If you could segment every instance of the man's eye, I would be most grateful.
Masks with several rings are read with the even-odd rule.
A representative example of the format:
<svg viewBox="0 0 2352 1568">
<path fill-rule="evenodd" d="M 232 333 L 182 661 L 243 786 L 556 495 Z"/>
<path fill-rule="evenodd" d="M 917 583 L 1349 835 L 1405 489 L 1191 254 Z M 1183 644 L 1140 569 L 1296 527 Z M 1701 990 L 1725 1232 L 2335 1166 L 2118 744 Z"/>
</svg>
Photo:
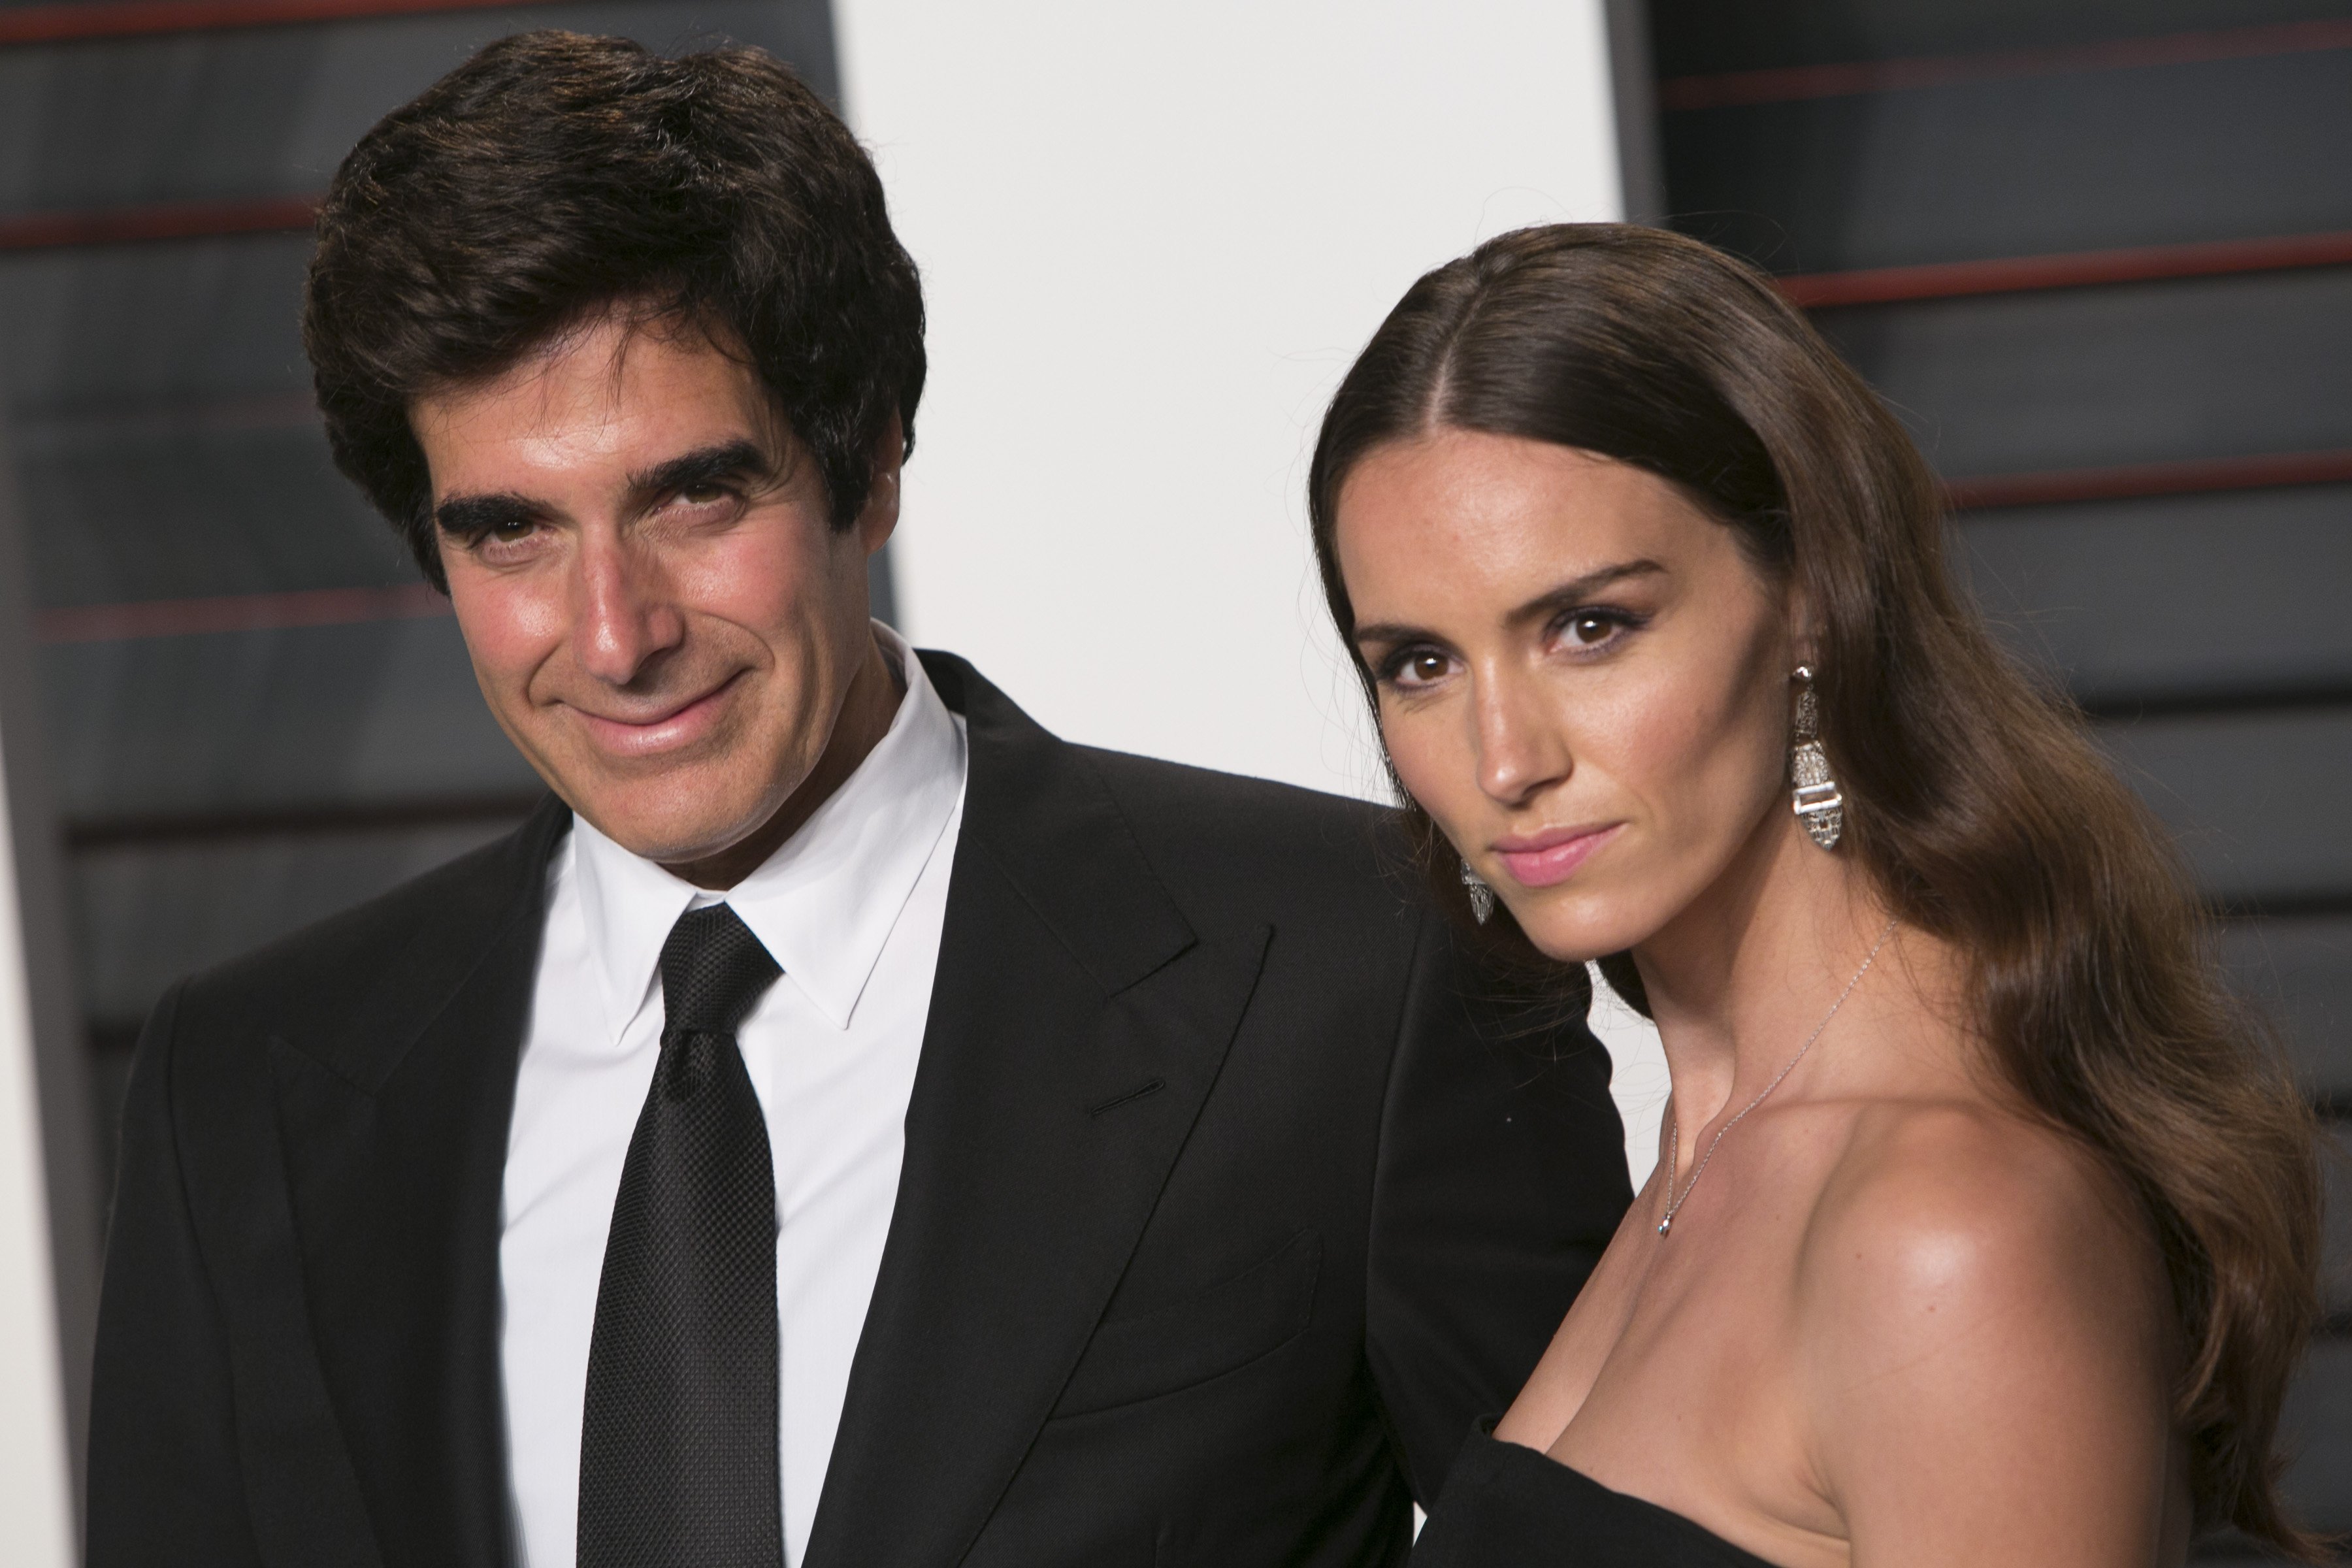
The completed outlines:
<svg viewBox="0 0 2352 1568">
<path fill-rule="evenodd" d="M 686 486 L 677 492 L 678 499 L 688 505 L 700 506 L 714 504 L 726 499 L 730 493 L 724 486 L 713 482 Z"/>
<path fill-rule="evenodd" d="M 538 532 L 541 525 L 537 519 L 525 517 L 504 519 L 486 524 L 467 542 L 469 547 L 478 550 L 484 547 L 497 548 L 520 544 Z"/>
</svg>

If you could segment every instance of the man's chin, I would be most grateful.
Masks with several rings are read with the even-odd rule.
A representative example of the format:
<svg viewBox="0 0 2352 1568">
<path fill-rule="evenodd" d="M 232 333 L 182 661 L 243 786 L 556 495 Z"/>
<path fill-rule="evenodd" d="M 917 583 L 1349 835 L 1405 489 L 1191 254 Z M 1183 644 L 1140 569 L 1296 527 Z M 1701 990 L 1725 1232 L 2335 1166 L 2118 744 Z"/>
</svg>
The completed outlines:
<svg viewBox="0 0 2352 1568">
<path fill-rule="evenodd" d="M 707 796 L 698 801 L 639 802 L 588 792 L 560 791 L 581 816 L 629 853 L 664 866 L 687 865 L 720 856 L 750 837 L 773 815 L 774 807 L 761 800 L 744 804 L 737 810 L 713 810 Z"/>
</svg>

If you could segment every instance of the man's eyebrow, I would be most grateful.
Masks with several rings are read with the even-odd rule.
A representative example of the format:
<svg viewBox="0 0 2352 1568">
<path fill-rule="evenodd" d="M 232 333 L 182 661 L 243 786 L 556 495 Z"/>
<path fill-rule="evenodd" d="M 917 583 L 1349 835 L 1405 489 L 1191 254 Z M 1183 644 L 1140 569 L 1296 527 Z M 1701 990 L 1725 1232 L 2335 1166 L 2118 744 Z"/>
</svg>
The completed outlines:
<svg viewBox="0 0 2352 1568">
<path fill-rule="evenodd" d="M 629 491 L 643 506 L 681 490 L 731 479 L 770 479 L 775 477 L 775 463 L 758 443 L 742 437 L 683 453 L 629 477 Z M 435 507 L 434 517 L 439 530 L 456 538 L 477 539 L 500 528 L 537 521 L 549 515 L 545 505 L 514 492 L 454 495 Z"/>
<path fill-rule="evenodd" d="M 434 519 L 440 531 L 457 539 L 478 539 L 498 528 L 535 521 L 546 515 L 543 506 L 513 493 L 483 494 L 462 494 L 446 499 L 435 508 Z"/>
<path fill-rule="evenodd" d="M 630 491 L 646 505 L 683 489 L 730 480 L 765 480 L 776 478 L 776 464 L 768 452 L 750 438 L 739 438 L 683 453 L 629 478 Z"/>
<path fill-rule="evenodd" d="M 1664 573 L 1664 567 L 1653 560 L 1642 559 L 1602 567 L 1561 584 L 1507 613 L 1505 619 L 1513 625 L 1547 617 L 1577 606 L 1603 589 L 1626 579 Z M 1362 623 L 1354 629 L 1355 642 L 1393 645 L 1420 640 L 1443 641 L 1426 629 L 1398 623 Z"/>
</svg>

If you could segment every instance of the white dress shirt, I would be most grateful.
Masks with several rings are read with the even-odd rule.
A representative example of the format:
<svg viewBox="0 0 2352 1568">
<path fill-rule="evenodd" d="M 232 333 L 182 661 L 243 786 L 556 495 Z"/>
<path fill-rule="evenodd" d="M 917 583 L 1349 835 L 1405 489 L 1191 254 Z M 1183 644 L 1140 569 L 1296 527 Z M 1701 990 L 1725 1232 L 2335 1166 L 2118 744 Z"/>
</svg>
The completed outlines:
<svg viewBox="0 0 2352 1568">
<path fill-rule="evenodd" d="M 657 957 L 674 921 L 691 908 L 726 901 L 761 941 L 784 972 L 738 1030 L 745 1068 L 766 1116 L 776 1187 L 782 1525 L 788 1565 L 803 1557 L 895 1205 L 908 1112 L 933 984 L 967 774 L 964 732 L 900 637 L 877 622 L 876 637 L 905 670 L 907 690 L 887 734 L 837 792 L 759 868 L 726 894 L 709 894 L 624 849 L 580 817 L 550 861 L 547 917 L 504 1171 L 501 1248 L 502 1369 L 517 1532 L 524 1568 L 573 1568 L 584 1384 L 603 1258 L 625 1155 L 656 1067 L 664 1013 Z"/>
</svg>

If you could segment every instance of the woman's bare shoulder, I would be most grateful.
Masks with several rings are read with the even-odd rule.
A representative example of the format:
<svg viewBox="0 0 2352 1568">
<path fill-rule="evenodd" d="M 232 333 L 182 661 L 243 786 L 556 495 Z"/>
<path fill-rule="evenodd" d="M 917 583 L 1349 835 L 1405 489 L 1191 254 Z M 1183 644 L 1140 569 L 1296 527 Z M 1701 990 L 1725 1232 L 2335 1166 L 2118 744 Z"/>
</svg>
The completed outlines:
<svg viewBox="0 0 2352 1568">
<path fill-rule="evenodd" d="M 1990 1561 L 2013 1549 L 2044 1561 L 2147 1562 L 2168 1486 L 2173 1345 L 2168 1289 L 2150 1229 L 2123 1181 L 2095 1153 L 2061 1132 L 1979 1102 L 1896 1101 L 1864 1108 L 1822 1188 L 1801 1247 L 1795 1329 L 1810 1458 L 1857 1542 L 1917 1542 L 1934 1529 L 1973 1545 L 1936 1561 Z"/>
<path fill-rule="evenodd" d="M 1937 1100 L 1882 1101 L 1857 1111 L 1843 1150 L 1827 1174 L 1809 1225 L 1800 1262 L 1801 1285 L 1811 1300 L 1832 1308 L 1837 1330 L 1897 1326 L 1878 1320 L 1937 1309 L 2057 1310 L 2073 1299 L 2111 1312 L 2119 1296 L 2163 1288 L 2147 1225 L 2125 1184 L 2096 1154 L 2060 1131 L 1979 1100 Z"/>
<path fill-rule="evenodd" d="M 1885 1455 L 1852 1452 L 1855 1440 L 1905 1447 L 1905 1435 L 1931 1447 L 2039 1421 L 2043 1436 L 2115 1443 L 2126 1426 L 2162 1451 L 2172 1341 L 2168 1289 L 2151 1232 L 2125 1184 L 2095 1153 L 2059 1131 L 1979 1102 L 1897 1102 L 1864 1110 L 1820 1197 L 1799 1261 L 1800 1331 L 1812 1403 L 1848 1448 L 1848 1462 L 1875 1462 Z M 2042 1446 L 2018 1442 L 2011 1458 L 2022 1464 Z"/>
</svg>

